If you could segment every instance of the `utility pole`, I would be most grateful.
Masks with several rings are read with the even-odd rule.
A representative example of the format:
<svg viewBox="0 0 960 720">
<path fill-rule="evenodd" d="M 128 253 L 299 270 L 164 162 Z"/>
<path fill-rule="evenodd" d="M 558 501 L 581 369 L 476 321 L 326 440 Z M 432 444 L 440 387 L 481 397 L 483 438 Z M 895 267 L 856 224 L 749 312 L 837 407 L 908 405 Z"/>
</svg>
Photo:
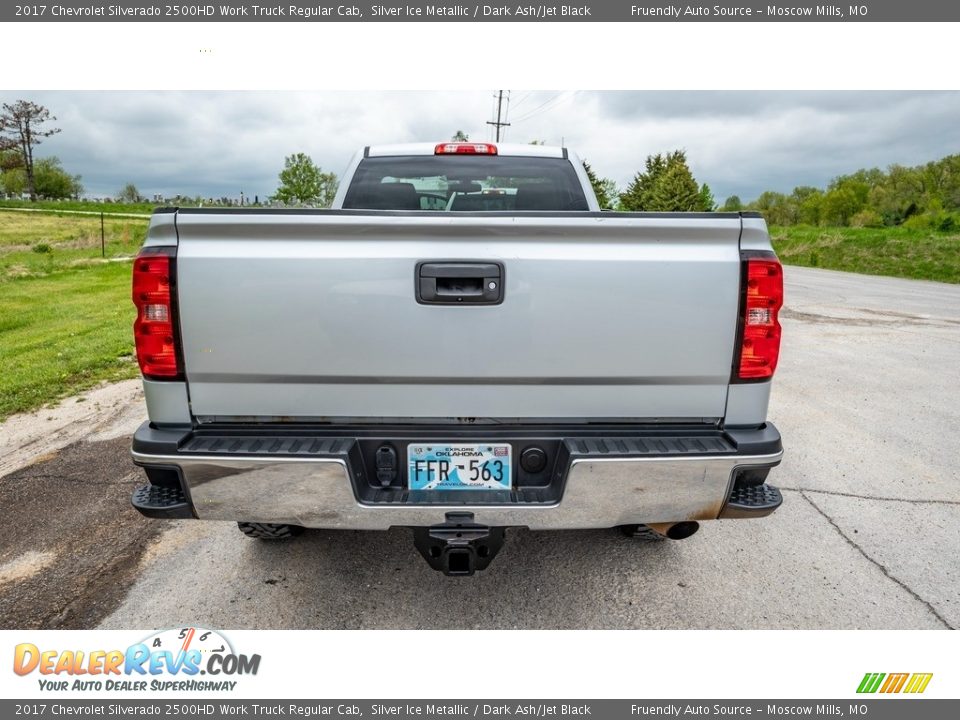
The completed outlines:
<svg viewBox="0 0 960 720">
<path fill-rule="evenodd" d="M 498 93 L 497 108 L 497 118 L 496 122 L 488 121 L 485 123 L 496 127 L 496 142 L 500 142 L 500 128 L 510 126 L 510 123 L 506 122 L 501 122 L 503 95 L 504 91 L 500 90 Z"/>
</svg>

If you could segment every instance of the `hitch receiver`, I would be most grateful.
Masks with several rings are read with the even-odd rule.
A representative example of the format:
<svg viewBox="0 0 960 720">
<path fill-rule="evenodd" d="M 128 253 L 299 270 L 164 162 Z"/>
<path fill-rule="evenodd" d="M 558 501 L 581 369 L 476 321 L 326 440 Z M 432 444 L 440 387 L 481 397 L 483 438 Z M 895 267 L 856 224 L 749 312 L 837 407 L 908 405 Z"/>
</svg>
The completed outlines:
<svg viewBox="0 0 960 720">
<path fill-rule="evenodd" d="M 502 547 L 505 536 L 505 527 L 490 527 L 474 523 L 474 514 L 469 512 L 449 512 L 445 514 L 446 522 L 434 526 L 413 528 L 415 546 L 432 568 L 450 576 L 468 576 L 487 567 Z"/>
</svg>

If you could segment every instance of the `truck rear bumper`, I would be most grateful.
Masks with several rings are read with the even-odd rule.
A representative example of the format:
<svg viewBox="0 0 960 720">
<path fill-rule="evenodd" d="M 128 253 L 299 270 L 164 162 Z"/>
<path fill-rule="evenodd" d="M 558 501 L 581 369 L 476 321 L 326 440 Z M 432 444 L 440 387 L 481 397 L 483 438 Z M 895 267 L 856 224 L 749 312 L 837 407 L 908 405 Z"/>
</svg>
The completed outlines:
<svg viewBox="0 0 960 720">
<path fill-rule="evenodd" d="M 678 432 L 623 430 L 614 433 L 556 436 L 552 478 L 542 487 L 528 486 L 497 495 L 455 492 L 416 495 L 401 487 L 374 489 L 364 477 L 370 475 L 362 451 L 368 439 L 302 432 L 271 435 L 251 430 L 227 430 L 212 434 L 157 430 L 146 424 L 138 430 L 133 443 L 133 461 L 146 469 L 154 487 L 162 486 L 166 510 L 151 513 L 143 491 L 134 503 L 144 514 L 169 517 L 179 515 L 205 519 L 290 524 L 313 528 L 383 530 L 398 526 L 428 527 L 444 522 L 447 512 L 472 513 L 475 523 L 491 527 L 527 527 L 531 529 L 581 529 L 763 515 L 773 511 L 769 503 L 752 508 L 736 501 L 748 476 L 753 486 L 783 457 L 779 434 L 770 423 L 757 430 Z M 498 431 L 498 437 L 508 437 L 518 447 L 529 441 L 530 431 Z M 170 500 L 178 485 L 183 494 L 180 506 Z M 485 436 L 485 430 L 473 429 L 471 434 Z"/>
</svg>

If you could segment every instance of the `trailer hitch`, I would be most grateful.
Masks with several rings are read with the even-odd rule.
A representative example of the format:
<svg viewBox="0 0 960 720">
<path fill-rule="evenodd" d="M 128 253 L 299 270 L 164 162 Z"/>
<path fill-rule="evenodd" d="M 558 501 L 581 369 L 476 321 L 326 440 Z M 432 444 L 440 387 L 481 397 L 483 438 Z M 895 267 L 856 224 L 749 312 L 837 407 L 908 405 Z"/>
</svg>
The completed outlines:
<svg viewBox="0 0 960 720">
<path fill-rule="evenodd" d="M 475 516 L 470 512 L 449 512 L 445 514 L 446 522 L 434 526 L 413 528 L 415 546 L 432 568 L 450 576 L 468 576 L 487 567 L 502 547 L 505 536 L 505 527 L 490 527 L 473 522 Z"/>
</svg>

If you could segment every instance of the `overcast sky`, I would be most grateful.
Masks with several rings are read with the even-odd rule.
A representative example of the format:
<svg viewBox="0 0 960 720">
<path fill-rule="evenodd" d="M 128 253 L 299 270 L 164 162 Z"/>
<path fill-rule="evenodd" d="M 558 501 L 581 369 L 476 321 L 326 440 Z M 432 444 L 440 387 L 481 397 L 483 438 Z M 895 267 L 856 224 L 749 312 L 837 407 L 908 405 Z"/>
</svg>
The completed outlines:
<svg viewBox="0 0 960 720">
<path fill-rule="evenodd" d="M 767 188 L 787 192 L 797 185 L 823 186 L 836 176 L 863 167 L 885 167 L 893 163 L 915 165 L 960 151 L 960 92 L 689 92 L 512 91 L 506 141 L 564 143 L 586 157 L 597 172 L 624 186 L 649 154 L 684 148 L 697 180 L 709 183 L 719 201 L 734 193 L 748 201 Z M 457 92 L 0 92 L 3 103 L 24 97 L 48 106 L 63 132 L 45 141 L 36 155 L 58 155 L 69 172 L 81 175 L 88 196 L 112 195 L 130 181 L 145 195 L 264 196 L 273 193 L 284 156 L 303 150 L 325 169 L 341 174 L 354 150 L 367 144 L 447 140 L 459 128 L 476 141 L 491 138 L 495 91 Z"/>
</svg>

